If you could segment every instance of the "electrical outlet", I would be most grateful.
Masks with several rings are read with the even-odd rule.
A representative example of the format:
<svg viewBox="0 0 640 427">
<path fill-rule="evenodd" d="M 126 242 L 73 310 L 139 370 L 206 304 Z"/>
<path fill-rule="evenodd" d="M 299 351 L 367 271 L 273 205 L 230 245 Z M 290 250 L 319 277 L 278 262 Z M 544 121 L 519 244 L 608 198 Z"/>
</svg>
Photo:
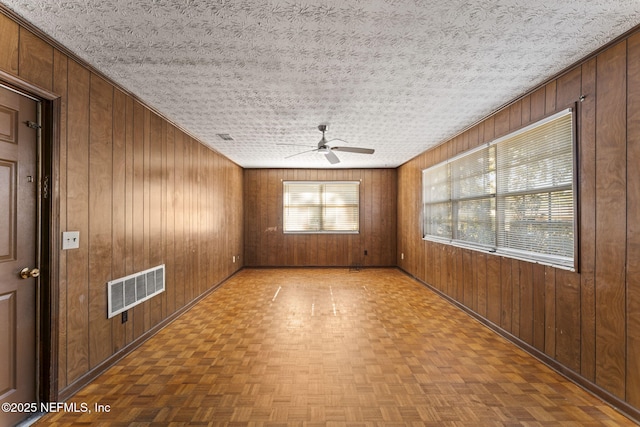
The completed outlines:
<svg viewBox="0 0 640 427">
<path fill-rule="evenodd" d="M 364 250 L 364 255 L 367 256 L 368 255 L 368 251 L 366 250 Z"/>
<path fill-rule="evenodd" d="M 404 253 L 401 253 L 401 260 L 404 260 Z"/>
<path fill-rule="evenodd" d="M 234 264 L 236 261 L 236 256 L 234 256 L 236 255 L 232 256 L 232 260 Z"/>
<path fill-rule="evenodd" d="M 128 320 L 128 311 L 125 311 L 121 313 L 121 315 L 122 321 L 121 319 L 122 324 L 126 323 Z"/>
</svg>

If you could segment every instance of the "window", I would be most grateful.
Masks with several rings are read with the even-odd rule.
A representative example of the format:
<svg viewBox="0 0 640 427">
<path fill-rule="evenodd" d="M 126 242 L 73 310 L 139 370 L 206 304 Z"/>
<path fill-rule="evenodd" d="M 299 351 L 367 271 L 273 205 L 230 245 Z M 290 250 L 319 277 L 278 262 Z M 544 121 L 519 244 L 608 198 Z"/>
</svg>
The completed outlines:
<svg viewBox="0 0 640 427">
<path fill-rule="evenodd" d="M 324 182 L 310 181 L 284 181 L 283 186 L 283 228 L 285 233 L 357 233 L 359 229 L 359 181 L 328 181 Z"/>
<path fill-rule="evenodd" d="M 566 110 L 516 132 L 423 171 L 424 239 L 487 250 L 508 256 L 570 268 L 574 267 L 575 226 L 573 114 L 571 110 Z"/>
</svg>

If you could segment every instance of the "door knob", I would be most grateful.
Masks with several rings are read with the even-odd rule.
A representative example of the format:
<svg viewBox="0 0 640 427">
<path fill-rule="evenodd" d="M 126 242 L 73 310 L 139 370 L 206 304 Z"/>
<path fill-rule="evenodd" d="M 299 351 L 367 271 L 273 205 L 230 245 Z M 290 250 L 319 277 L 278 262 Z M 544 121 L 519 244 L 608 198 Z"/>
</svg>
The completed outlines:
<svg viewBox="0 0 640 427">
<path fill-rule="evenodd" d="M 20 277 L 23 279 L 33 278 L 37 278 L 40 274 L 39 268 L 35 268 L 31 269 L 27 267 L 23 268 L 20 272 Z"/>
</svg>

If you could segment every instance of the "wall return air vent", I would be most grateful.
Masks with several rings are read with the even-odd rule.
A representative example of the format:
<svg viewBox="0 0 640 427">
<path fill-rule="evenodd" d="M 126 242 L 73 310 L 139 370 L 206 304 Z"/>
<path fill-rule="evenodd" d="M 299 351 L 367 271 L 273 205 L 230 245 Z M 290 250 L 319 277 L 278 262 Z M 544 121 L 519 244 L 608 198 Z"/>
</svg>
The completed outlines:
<svg viewBox="0 0 640 427">
<path fill-rule="evenodd" d="M 107 282 L 108 298 L 108 318 L 111 318 L 118 314 L 127 310 L 156 295 L 165 291 L 165 267 L 164 264 L 128 276 Z"/>
</svg>

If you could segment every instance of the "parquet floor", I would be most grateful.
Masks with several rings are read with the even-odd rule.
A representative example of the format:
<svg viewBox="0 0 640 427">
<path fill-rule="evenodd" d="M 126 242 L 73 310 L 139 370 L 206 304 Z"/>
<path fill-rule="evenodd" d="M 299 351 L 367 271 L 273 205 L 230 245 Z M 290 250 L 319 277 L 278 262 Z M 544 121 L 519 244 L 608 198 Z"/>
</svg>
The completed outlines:
<svg viewBox="0 0 640 427">
<path fill-rule="evenodd" d="M 240 273 L 69 400 L 93 409 L 95 404 L 109 405 L 110 411 L 79 414 L 67 412 L 50 414 L 38 421 L 38 426 L 184 426 L 188 425 L 239 426 L 619 426 L 636 425 L 605 404 L 569 382 L 396 269 L 366 269 L 356 273 L 347 269 L 246 269 Z"/>
</svg>

